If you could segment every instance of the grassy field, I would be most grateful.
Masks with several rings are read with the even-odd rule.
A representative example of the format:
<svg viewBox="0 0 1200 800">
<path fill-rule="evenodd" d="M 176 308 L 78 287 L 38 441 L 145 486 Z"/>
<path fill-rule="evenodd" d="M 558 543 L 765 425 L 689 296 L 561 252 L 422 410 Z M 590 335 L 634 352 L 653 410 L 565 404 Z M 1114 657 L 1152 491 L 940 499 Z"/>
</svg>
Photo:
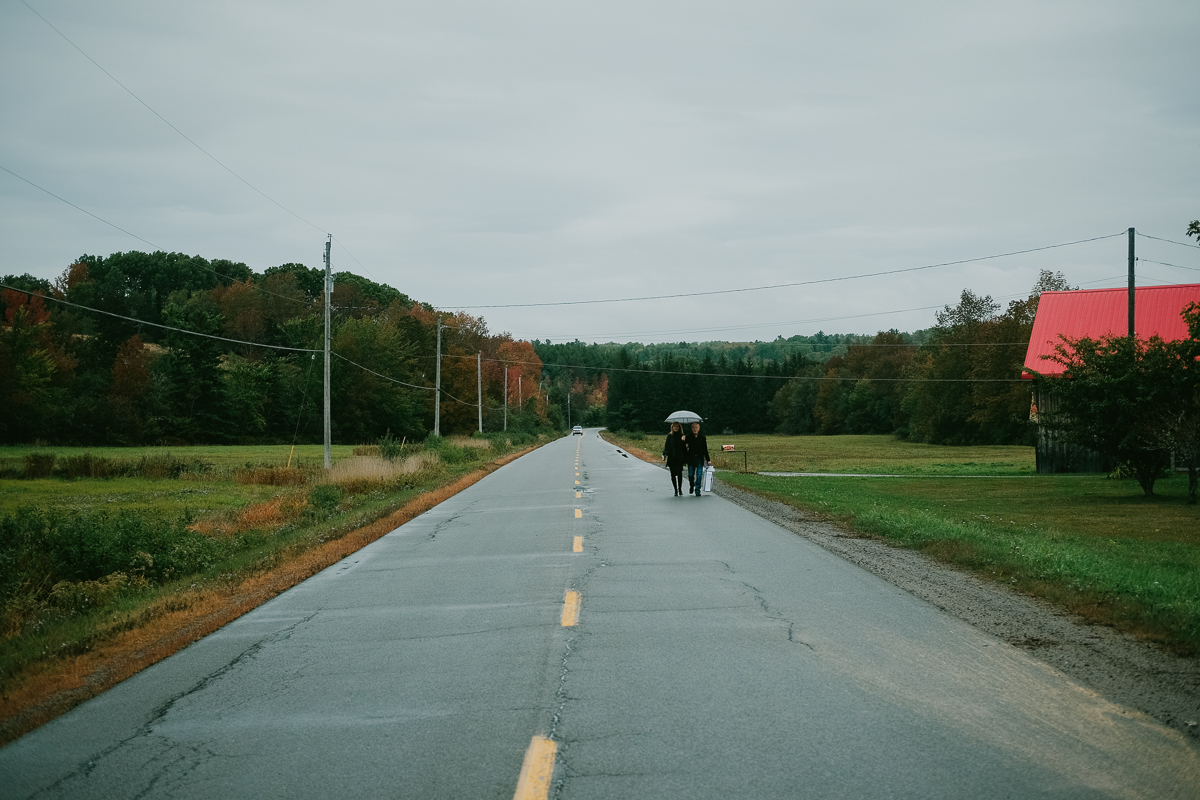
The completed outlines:
<svg viewBox="0 0 1200 800">
<path fill-rule="evenodd" d="M 751 472 L 814 472 L 870 474 L 939 475 L 1034 475 L 1036 471 L 1033 448 L 1006 446 L 957 447 L 917 444 L 899 441 L 890 436 L 816 436 L 788 437 L 769 435 L 708 435 L 709 448 L 718 469 L 742 470 L 744 463 Z M 662 436 L 625 437 L 627 441 L 656 454 L 661 452 L 665 432 Z M 735 453 L 720 452 L 722 445 L 734 445 Z"/>
<path fill-rule="evenodd" d="M 413 445 L 385 460 L 376 448 L 335 447 L 332 469 L 322 468 L 323 448 L 307 446 L 288 469 L 289 447 L 181 448 L 149 453 L 143 449 L 0 448 L 0 506 L 0 745 L 111 683 L 186 644 L 197 630 L 208 631 L 350 553 L 481 476 L 497 462 L 546 439 L 498 434 L 487 439 L 444 439 L 428 447 Z M 78 466 L 85 455 L 120 478 L 70 478 L 63 464 Z M 29 454 L 55 457 L 52 477 L 20 478 Z"/>
<path fill-rule="evenodd" d="M 1187 505 L 1187 480 L 1180 474 L 1156 483 L 1154 497 L 1146 498 L 1135 480 L 1112 480 L 1102 475 L 1033 475 L 1033 449 L 1013 447 L 934 447 L 896 441 L 888 437 L 745 437 L 710 437 L 710 452 L 726 442 L 748 451 L 751 471 L 858 473 L 865 477 L 778 477 L 741 473 L 741 458 L 722 453 L 717 463 L 722 481 L 803 509 L 808 514 L 900 546 L 920 550 L 942 561 L 1063 606 L 1096 622 L 1112 625 L 1190 656 L 1200 655 L 1200 507 Z M 618 442 L 657 454 L 661 447 L 658 437 L 620 438 Z M 876 478 L 865 474 L 898 474 L 906 477 Z"/>
<path fill-rule="evenodd" d="M 37 453 L 49 453 L 61 458 L 87 453 L 102 457 L 127 460 L 148 456 L 174 456 L 182 459 L 203 461 L 217 468 L 230 468 L 252 466 L 285 466 L 291 457 L 292 466 L 304 465 L 323 466 L 324 451 L 323 444 L 303 444 L 294 446 L 286 445 L 151 447 L 94 447 L 90 448 L 62 447 L 0 446 L 0 469 L 18 467 L 26 456 Z M 351 456 L 355 447 L 347 445 L 335 445 L 330 448 L 333 461 Z"/>
</svg>

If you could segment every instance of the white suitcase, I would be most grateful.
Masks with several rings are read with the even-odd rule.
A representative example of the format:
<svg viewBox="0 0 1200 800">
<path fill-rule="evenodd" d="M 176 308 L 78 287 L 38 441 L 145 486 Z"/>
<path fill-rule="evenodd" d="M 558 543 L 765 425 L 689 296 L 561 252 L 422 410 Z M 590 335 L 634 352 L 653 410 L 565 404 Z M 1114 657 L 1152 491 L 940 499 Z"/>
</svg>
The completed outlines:
<svg viewBox="0 0 1200 800">
<path fill-rule="evenodd" d="M 701 490 L 705 492 L 712 492 L 714 473 L 714 467 L 710 465 L 704 467 Z"/>
</svg>

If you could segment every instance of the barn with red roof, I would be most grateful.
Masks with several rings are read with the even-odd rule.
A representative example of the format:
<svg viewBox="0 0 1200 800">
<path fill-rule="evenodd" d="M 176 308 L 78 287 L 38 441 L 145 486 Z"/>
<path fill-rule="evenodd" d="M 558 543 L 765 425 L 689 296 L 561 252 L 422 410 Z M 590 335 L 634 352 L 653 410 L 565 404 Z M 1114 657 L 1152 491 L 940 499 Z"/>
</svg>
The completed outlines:
<svg viewBox="0 0 1200 800">
<path fill-rule="evenodd" d="M 1043 375 L 1058 376 L 1063 373 L 1063 366 L 1042 357 L 1053 354 L 1062 337 L 1073 339 L 1084 337 L 1097 339 L 1107 335 L 1128 336 L 1128 288 L 1070 291 L 1048 291 L 1041 294 L 1024 363 L 1023 378 L 1032 379 L 1033 370 Z M 1168 341 L 1188 338 L 1187 327 L 1181 315 L 1182 310 L 1192 302 L 1200 302 L 1200 284 L 1136 287 L 1134 299 L 1134 328 L 1138 339 L 1148 339 L 1156 335 Z M 1037 449 L 1037 468 L 1039 473 L 1105 471 L 1111 468 L 1096 453 L 1066 446 L 1039 429 Z M 1039 409 L 1048 410 L 1053 397 L 1034 395 L 1030 416 L 1035 419 Z"/>
</svg>

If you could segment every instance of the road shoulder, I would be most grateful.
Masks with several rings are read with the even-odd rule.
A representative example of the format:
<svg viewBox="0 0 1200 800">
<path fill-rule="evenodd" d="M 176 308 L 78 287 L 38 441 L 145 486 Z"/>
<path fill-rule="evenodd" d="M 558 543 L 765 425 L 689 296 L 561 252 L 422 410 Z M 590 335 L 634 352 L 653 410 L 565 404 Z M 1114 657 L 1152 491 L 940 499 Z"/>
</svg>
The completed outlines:
<svg viewBox="0 0 1200 800">
<path fill-rule="evenodd" d="M 1112 629 L 1088 623 L 1050 604 L 1019 594 L 941 564 L 915 551 L 892 547 L 880 541 L 840 530 L 830 523 L 809 518 L 801 510 L 716 481 L 714 493 L 810 541 L 975 627 L 1028 652 L 1031 656 L 1117 704 L 1138 710 L 1200 743 L 1200 660 L 1180 658 Z"/>
</svg>

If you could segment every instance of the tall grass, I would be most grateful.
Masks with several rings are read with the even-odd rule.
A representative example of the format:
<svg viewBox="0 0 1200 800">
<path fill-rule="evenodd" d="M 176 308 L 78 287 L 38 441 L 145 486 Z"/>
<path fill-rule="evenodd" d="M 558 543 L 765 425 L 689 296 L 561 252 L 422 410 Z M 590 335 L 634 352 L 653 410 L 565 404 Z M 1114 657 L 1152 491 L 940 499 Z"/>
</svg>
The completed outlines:
<svg viewBox="0 0 1200 800">
<path fill-rule="evenodd" d="M 177 457 L 169 453 L 155 454 L 146 454 L 134 459 L 121 459 L 97 455 L 90 452 L 60 456 L 47 452 L 36 452 L 22 456 L 20 472 L 10 477 L 33 479 L 56 477 L 71 479 L 85 478 L 102 479 L 121 477 L 137 477 L 156 480 L 176 479 L 184 475 L 201 475 L 212 471 L 212 465 L 202 459 Z"/>
<path fill-rule="evenodd" d="M 336 485 L 352 495 L 382 488 L 409 485 L 441 473 L 441 458 L 439 452 L 422 452 L 392 461 L 381 457 L 361 456 L 345 459 L 334 464 L 325 473 L 319 482 Z"/>
</svg>

